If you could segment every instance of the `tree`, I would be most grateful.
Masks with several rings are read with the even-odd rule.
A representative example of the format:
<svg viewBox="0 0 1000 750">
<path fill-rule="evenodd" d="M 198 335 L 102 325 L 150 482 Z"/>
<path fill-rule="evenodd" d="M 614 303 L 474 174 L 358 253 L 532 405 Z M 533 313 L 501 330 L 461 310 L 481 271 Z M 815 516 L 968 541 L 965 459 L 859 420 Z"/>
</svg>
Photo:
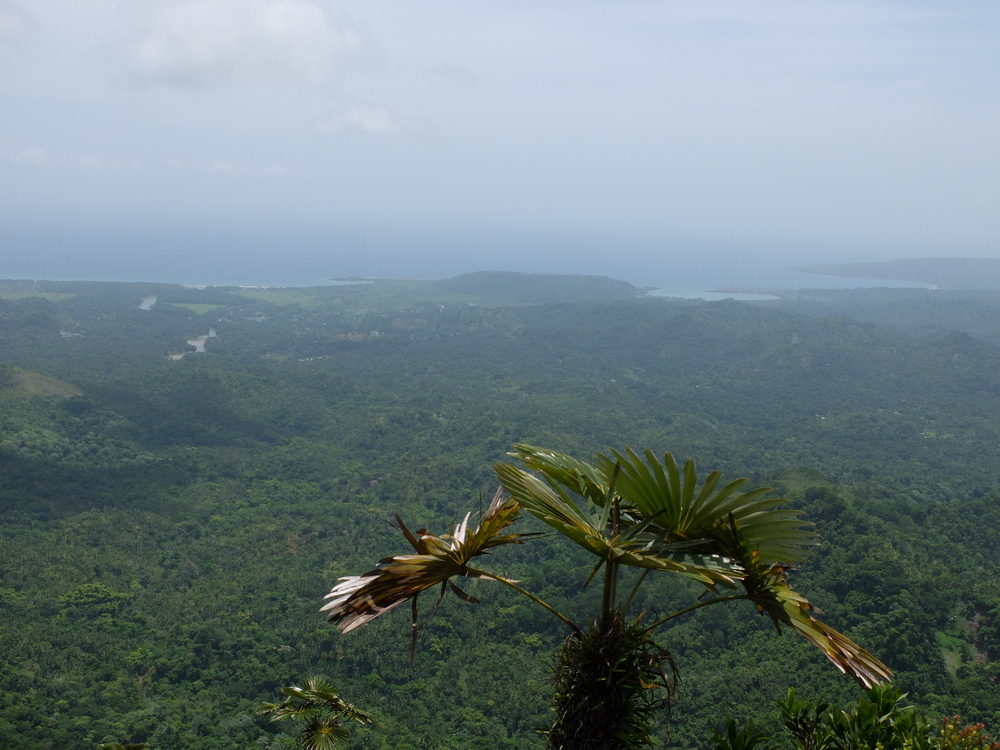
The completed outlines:
<svg viewBox="0 0 1000 750">
<path fill-rule="evenodd" d="M 769 498 L 769 487 L 741 493 L 745 478 L 720 486 L 721 472 L 713 472 L 699 485 L 693 460 L 679 467 L 669 452 L 661 461 L 648 450 L 642 457 L 629 449 L 596 455 L 591 464 L 540 447 L 517 444 L 511 453 L 525 468 L 502 462 L 494 467 L 502 486 L 474 528 L 469 514 L 448 534 L 437 536 L 423 529 L 412 533 L 397 515 L 397 526 L 417 553 L 386 558 L 366 574 L 339 579 L 323 608 L 345 633 L 408 601 L 412 608 L 411 660 L 419 630 L 417 602 L 420 592 L 439 586 L 438 604 L 449 589 L 465 601 L 477 602 L 452 581 L 458 576 L 498 581 L 529 597 L 563 621 L 572 631 L 561 650 L 556 676 L 555 720 L 547 735 L 549 747 L 562 750 L 585 748 L 631 748 L 649 742 L 647 728 L 653 713 L 650 687 L 668 685 L 664 666 L 673 666 L 668 653 L 652 641 L 651 632 L 678 616 L 709 605 L 747 599 L 770 618 L 779 632 L 787 626 L 816 646 L 841 670 L 867 688 L 892 678 L 890 672 L 878 659 L 814 617 L 812 605 L 788 585 L 789 565 L 803 561 L 817 537 L 783 498 Z M 523 543 L 534 534 L 508 533 L 522 509 L 554 528 L 597 558 L 587 582 L 603 571 L 602 609 L 585 629 L 508 578 L 471 566 L 472 559 L 503 545 Z M 674 573 L 702 584 L 705 596 L 690 606 L 648 624 L 626 614 L 640 586 L 650 573 Z M 638 581 L 623 599 L 617 590 L 622 565 L 643 569 Z"/>
<path fill-rule="evenodd" d="M 300 733 L 300 742 L 304 750 L 337 750 L 345 746 L 349 735 L 349 728 L 343 724 L 343 719 L 349 719 L 363 725 L 373 721 L 374 717 L 342 699 L 335 691 L 334 687 L 322 677 L 310 677 L 303 686 L 291 686 L 282 688 L 282 692 L 290 697 L 279 704 L 265 704 L 254 710 L 257 715 L 271 714 L 271 722 L 289 719 L 306 721 Z"/>
<path fill-rule="evenodd" d="M 881 685 L 870 688 L 857 704 L 845 710 L 832 709 L 827 702 L 798 701 L 794 688 L 789 689 L 786 699 L 778 702 L 785 728 L 791 736 L 796 750 L 856 750 L 871 748 L 886 750 L 1000 750 L 1000 742 L 992 742 L 980 724 L 962 726 L 959 716 L 942 717 L 939 730 L 912 706 L 902 705 L 906 696 L 893 685 Z M 726 735 L 715 732 L 716 750 L 774 750 L 779 746 L 769 742 L 770 737 L 755 730 L 752 719 L 745 727 L 738 729 L 732 717 L 726 719 Z"/>
</svg>

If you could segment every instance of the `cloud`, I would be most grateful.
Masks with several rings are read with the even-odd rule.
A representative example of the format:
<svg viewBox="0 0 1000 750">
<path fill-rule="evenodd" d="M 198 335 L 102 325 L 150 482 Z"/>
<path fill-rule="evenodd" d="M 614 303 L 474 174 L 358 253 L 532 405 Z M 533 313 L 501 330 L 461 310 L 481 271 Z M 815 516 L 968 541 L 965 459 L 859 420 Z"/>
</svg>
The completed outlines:
<svg viewBox="0 0 1000 750">
<path fill-rule="evenodd" d="M 40 167 L 49 163 L 50 159 L 50 154 L 44 149 L 37 147 L 28 147 L 18 151 L 9 151 L 4 155 L 8 161 L 18 164 Z"/>
<path fill-rule="evenodd" d="M 211 174 L 225 174 L 244 173 L 249 170 L 246 165 L 241 163 L 224 161 L 213 161 L 206 167 L 206 171 Z"/>
<path fill-rule="evenodd" d="M 171 168 L 179 172 L 207 174 L 212 176 L 227 175 L 235 175 L 248 174 L 253 170 L 245 163 L 219 159 L 208 162 L 194 162 L 186 164 L 172 158 L 166 164 Z"/>
<path fill-rule="evenodd" d="M 259 175 L 270 177 L 289 175 L 289 170 L 283 166 L 276 164 L 265 166 L 254 165 L 239 161 L 220 159 L 204 162 L 200 161 L 184 162 L 177 159 L 168 159 L 163 165 L 176 173 L 185 174 L 199 174 L 213 176 L 226 176 Z"/>
<path fill-rule="evenodd" d="M 196 87 L 261 80 L 322 82 L 362 48 L 362 34 L 350 25 L 337 21 L 315 0 L 171 0 L 154 9 L 129 34 L 124 48 L 134 77 L 138 82 Z"/>
<path fill-rule="evenodd" d="M 395 118 L 385 107 L 375 107 L 352 105 L 344 114 L 320 121 L 315 126 L 321 133 L 334 134 L 349 133 L 382 136 L 393 136 L 413 129 L 414 125 L 411 121 Z"/>
<path fill-rule="evenodd" d="M 442 63 L 434 66 L 430 69 L 430 74 L 435 78 L 451 85 L 463 88 L 474 88 L 478 83 L 478 79 L 472 71 L 463 66 L 446 63 Z"/>
<path fill-rule="evenodd" d="M 0 44 L 13 44 L 38 31 L 39 26 L 34 16 L 29 12 L 8 0 L 0 0 Z"/>
<path fill-rule="evenodd" d="M 126 168 L 127 164 L 116 160 L 100 156 L 81 154 L 76 157 L 72 162 L 73 165 L 82 170 L 89 171 L 100 171 L 117 170 Z M 133 163 L 132 167 L 138 166 Z"/>
</svg>

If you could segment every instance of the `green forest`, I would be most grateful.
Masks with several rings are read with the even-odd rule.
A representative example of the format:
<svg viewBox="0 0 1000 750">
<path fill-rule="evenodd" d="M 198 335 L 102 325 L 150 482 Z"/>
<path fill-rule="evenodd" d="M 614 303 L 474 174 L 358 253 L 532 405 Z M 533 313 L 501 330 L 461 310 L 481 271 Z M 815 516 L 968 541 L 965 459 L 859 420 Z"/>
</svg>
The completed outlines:
<svg viewBox="0 0 1000 750">
<path fill-rule="evenodd" d="M 344 635 L 318 610 L 338 578 L 365 573 L 377 559 L 402 552 L 393 521 L 441 534 L 492 499 L 499 483 L 493 469 L 520 442 L 583 458 L 625 447 L 694 460 L 699 470 L 770 487 L 813 523 L 821 544 L 790 576 L 793 586 L 823 611 L 823 620 L 874 654 L 895 672 L 895 685 L 932 721 L 956 714 L 1000 734 L 1000 292 L 900 289 L 798 291 L 765 303 L 655 298 L 624 282 L 596 277 L 482 273 L 439 282 L 378 280 L 299 289 L 252 289 L 102 282 L 0 282 L 0 749 L 89 750 L 103 743 L 147 743 L 152 750 L 293 750 L 296 728 L 254 713 L 255 707 L 281 699 L 280 689 L 320 674 L 375 721 L 352 730 L 350 747 L 382 750 L 543 748 L 556 650 L 568 634 L 562 622 L 507 588 L 473 580 L 461 585 L 479 604 L 448 596 L 422 630 L 411 666 L 409 606 Z M 671 712 L 655 729 L 661 746 L 712 749 L 728 718 L 778 735 L 790 687 L 801 700 L 854 706 L 866 693 L 807 644 L 775 627 L 747 601 L 693 611 L 658 632 L 680 673 Z M 545 537 L 494 551 L 487 562 L 580 623 L 587 620 L 602 592 L 583 585 L 590 563 L 579 548 L 530 517 L 515 530 Z M 632 604 L 635 612 L 670 613 L 690 604 L 695 583 L 650 577 Z"/>
</svg>

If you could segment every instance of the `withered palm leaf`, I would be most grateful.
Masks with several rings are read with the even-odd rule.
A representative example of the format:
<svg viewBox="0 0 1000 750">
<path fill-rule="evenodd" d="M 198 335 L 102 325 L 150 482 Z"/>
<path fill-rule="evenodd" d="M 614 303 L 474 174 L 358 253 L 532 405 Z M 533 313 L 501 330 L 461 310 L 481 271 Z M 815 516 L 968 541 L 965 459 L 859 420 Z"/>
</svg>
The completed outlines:
<svg viewBox="0 0 1000 750">
<path fill-rule="evenodd" d="M 440 584 L 442 598 L 447 586 L 464 601 L 477 601 L 455 585 L 452 579 L 457 576 L 492 579 L 526 592 L 516 586 L 517 582 L 489 572 L 469 567 L 469 561 L 499 546 L 522 543 L 524 539 L 536 535 L 503 533 L 518 517 L 520 507 L 514 499 L 505 499 L 499 490 L 474 529 L 470 527 L 470 514 L 449 534 L 437 536 L 422 528 L 413 533 L 397 515 L 398 526 L 417 554 L 399 555 L 380 560 L 376 568 L 362 575 L 342 578 L 325 598 L 331 600 L 320 609 L 328 613 L 328 619 L 346 633 L 409 601 L 414 600 L 414 638 L 417 630 L 415 598 L 423 591 Z"/>
</svg>

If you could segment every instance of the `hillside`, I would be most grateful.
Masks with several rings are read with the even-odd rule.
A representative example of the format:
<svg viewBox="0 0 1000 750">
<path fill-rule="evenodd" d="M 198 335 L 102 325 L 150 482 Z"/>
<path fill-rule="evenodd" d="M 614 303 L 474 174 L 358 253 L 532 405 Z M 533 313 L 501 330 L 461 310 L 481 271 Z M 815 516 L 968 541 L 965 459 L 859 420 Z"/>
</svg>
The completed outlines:
<svg viewBox="0 0 1000 750">
<path fill-rule="evenodd" d="M 943 289 L 884 288 L 880 289 L 799 290 L 783 293 L 779 302 L 762 304 L 783 309 L 817 315 L 839 315 L 875 324 L 886 329 L 923 337 L 937 338 L 953 334 L 965 334 L 985 343 L 1000 347 L 1000 292 L 988 290 L 952 291 Z"/>
<path fill-rule="evenodd" d="M 1000 290 L 1000 258 L 918 258 L 879 262 L 829 264 L 790 268 L 799 272 L 869 279 L 902 280 L 929 284 L 939 288 L 958 290 L 987 289 Z"/>
<path fill-rule="evenodd" d="M 68 398 L 82 396 L 82 391 L 72 385 L 39 373 L 15 367 L 0 365 L 0 390 L 23 396 L 53 396 L 61 398 Z"/>
</svg>

